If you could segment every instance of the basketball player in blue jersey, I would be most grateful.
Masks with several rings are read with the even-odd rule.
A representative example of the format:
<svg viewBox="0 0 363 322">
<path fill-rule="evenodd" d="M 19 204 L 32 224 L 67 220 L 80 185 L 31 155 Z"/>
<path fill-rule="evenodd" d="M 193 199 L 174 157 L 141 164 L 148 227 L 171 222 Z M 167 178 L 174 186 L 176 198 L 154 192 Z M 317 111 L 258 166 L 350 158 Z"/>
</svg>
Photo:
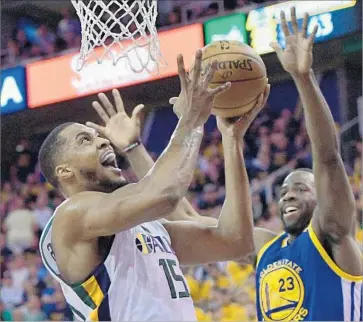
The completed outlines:
<svg viewBox="0 0 363 322">
<path fill-rule="evenodd" d="M 254 251 L 253 238 L 252 212 L 249 194 L 248 180 L 241 151 L 240 138 L 264 104 L 268 95 L 269 85 L 259 98 L 256 107 L 237 123 L 219 122 L 225 133 L 223 142 L 226 150 L 226 164 L 231 170 L 226 174 L 227 196 L 220 218 L 214 226 L 193 222 L 161 221 L 175 211 L 188 188 L 198 156 L 199 149 L 203 134 L 203 126 L 210 114 L 215 95 L 228 88 L 230 84 L 225 84 L 215 89 L 207 89 L 217 67 L 216 60 L 205 77 L 201 78 L 201 50 L 196 53 L 195 69 L 191 75 L 186 74 L 182 57 L 178 56 L 178 68 L 181 84 L 181 93 L 174 106 L 176 112 L 180 118 L 168 146 L 150 171 L 136 184 L 126 184 L 116 163 L 115 151 L 123 147 L 124 139 L 119 133 L 119 127 L 127 117 L 118 92 L 113 91 L 117 112 L 104 95 L 100 95 L 103 106 L 95 104 L 102 118 L 107 121 L 104 128 L 89 122 L 87 126 L 76 123 L 65 124 L 53 130 L 42 145 L 39 156 L 42 171 L 50 182 L 61 189 L 67 200 L 59 206 L 45 228 L 40 240 L 40 250 L 44 264 L 53 276 L 61 285 L 65 297 L 77 319 L 97 321 L 192 321 L 196 319 L 193 304 L 179 264 L 195 264 L 240 259 Z M 137 116 L 143 106 L 138 106 L 133 114 Z M 136 142 L 123 151 L 131 151 Z"/>
<path fill-rule="evenodd" d="M 284 68 L 292 77 L 298 90 L 303 107 L 307 131 L 310 138 L 313 160 L 313 171 L 303 169 L 294 171 L 286 177 L 281 188 L 281 194 L 279 202 L 279 210 L 285 232 L 277 236 L 266 230 L 255 229 L 255 242 L 258 253 L 256 267 L 257 307 L 258 319 L 268 321 L 362 321 L 362 276 L 363 272 L 362 257 L 355 241 L 355 213 L 354 198 L 339 150 L 338 138 L 333 118 L 312 71 L 312 49 L 317 27 L 307 37 L 308 14 L 305 14 L 300 32 L 298 28 L 295 8 L 291 8 L 291 34 L 283 11 L 281 13 L 281 24 L 286 40 L 286 46 L 283 51 L 276 42 L 271 44 Z"/>
</svg>

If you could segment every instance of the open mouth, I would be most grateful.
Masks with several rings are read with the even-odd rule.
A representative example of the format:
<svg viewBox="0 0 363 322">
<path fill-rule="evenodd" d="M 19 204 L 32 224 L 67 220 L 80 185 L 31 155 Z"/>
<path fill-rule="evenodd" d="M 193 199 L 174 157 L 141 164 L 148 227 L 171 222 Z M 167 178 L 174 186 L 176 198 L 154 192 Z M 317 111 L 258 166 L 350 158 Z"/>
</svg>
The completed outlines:
<svg viewBox="0 0 363 322">
<path fill-rule="evenodd" d="M 118 167 L 115 153 L 111 151 L 108 151 L 101 156 L 100 160 L 101 164 L 105 167 L 108 167 L 118 169 Z"/>
<path fill-rule="evenodd" d="M 300 208 L 293 206 L 289 206 L 285 208 L 283 214 L 286 215 L 290 215 L 295 213 L 300 210 L 298 209 Z"/>
</svg>

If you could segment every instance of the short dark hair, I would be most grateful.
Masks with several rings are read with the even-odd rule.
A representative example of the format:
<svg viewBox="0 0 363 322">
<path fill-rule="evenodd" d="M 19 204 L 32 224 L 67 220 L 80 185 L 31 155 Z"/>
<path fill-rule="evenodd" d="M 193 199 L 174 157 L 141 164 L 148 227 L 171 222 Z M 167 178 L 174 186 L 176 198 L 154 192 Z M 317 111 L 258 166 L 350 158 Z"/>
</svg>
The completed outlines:
<svg viewBox="0 0 363 322">
<path fill-rule="evenodd" d="M 54 129 L 49 134 L 44 141 L 40 149 L 38 158 L 39 160 L 41 170 L 46 179 L 56 188 L 59 184 L 55 173 L 55 169 L 57 165 L 56 161 L 60 159 L 58 158 L 65 149 L 66 139 L 59 135 L 63 130 L 75 122 L 68 122 L 58 126 Z"/>
</svg>

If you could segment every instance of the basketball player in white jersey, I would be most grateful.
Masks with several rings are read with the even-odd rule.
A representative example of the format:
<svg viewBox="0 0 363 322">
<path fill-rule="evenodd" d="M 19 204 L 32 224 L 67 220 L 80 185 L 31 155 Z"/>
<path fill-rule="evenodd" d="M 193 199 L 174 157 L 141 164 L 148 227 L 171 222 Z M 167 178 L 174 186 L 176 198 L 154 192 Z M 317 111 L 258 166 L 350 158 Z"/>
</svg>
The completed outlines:
<svg viewBox="0 0 363 322">
<path fill-rule="evenodd" d="M 42 170 L 51 184 L 59 187 L 68 199 L 58 208 L 42 234 L 40 248 L 43 260 L 47 268 L 60 283 L 67 301 L 77 318 L 82 320 L 147 321 L 194 321 L 195 317 L 193 305 L 186 283 L 178 264 L 198 264 L 216 261 L 238 260 L 253 252 L 252 214 L 250 203 L 240 202 L 242 194 L 248 200 L 249 189 L 247 175 L 243 163 L 240 141 L 235 138 L 246 129 L 264 103 L 262 94 L 254 111 L 247 116 L 243 126 L 225 125 L 228 138 L 224 142 L 230 151 L 225 164 L 231 168 L 226 178 L 227 198 L 217 226 L 209 226 L 192 222 L 171 222 L 158 220 L 171 214 L 177 207 L 187 190 L 195 167 L 203 132 L 203 126 L 210 114 L 214 97 L 229 87 L 228 83 L 212 90 L 207 88 L 216 69 L 217 62 L 213 63 L 205 78 L 201 79 L 201 51 L 197 51 L 194 73 L 190 76 L 186 74 L 182 57 L 178 56 L 178 67 L 181 84 L 181 93 L 175 106 L 180 119 L 168 146 L 152 168 L 140 182 L 127 185 L 117 166 L 115 154 L 111 144 L 118 150 L 122 139 L 115 130 L 127 113 L 121 110 L 114 116 L 111 105 L 105 100 L 103 113 L 108 113 L 111 117 L 105 128 L 97 126 L 98 132 L 93 128 L 76 123 L 68 123 L 53 130 L 42 145 L 39 156 Z M 117 107 L 121 107 L 119 94 L 114 92 Z"/>
</svg>

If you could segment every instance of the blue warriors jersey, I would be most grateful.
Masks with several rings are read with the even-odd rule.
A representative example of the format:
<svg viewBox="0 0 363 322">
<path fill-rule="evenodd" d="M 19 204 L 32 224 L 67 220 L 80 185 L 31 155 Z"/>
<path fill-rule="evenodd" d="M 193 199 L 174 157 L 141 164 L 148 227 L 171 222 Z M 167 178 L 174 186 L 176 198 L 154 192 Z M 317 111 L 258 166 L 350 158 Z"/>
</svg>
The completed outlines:
<svg viewBox="0 0 363 322">
<path fill-rule="evenodd" d="M 342 271 L 331 259 L 319 241 L 311 226 L 292 243 L 288 244 L 288 234 L 284 233 L 276 237 L 265 245 L 258 254 L 256 270 L 256 280 L 257 312 L 259 321 L 362 321 L 362 276 L 353 276 Z"/>
</svg>

